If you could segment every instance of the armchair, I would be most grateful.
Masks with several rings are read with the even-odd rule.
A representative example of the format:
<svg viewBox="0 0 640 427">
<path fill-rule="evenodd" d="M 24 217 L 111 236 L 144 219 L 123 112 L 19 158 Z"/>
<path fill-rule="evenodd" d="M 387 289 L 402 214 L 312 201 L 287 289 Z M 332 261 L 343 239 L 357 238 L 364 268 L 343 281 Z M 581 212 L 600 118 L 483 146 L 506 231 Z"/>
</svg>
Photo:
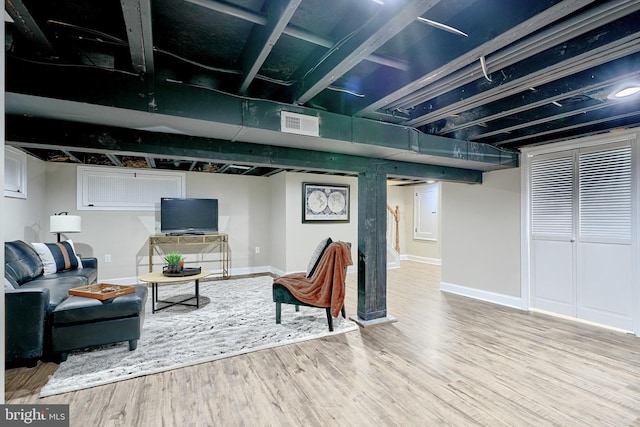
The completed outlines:
<svg viewBox="0 0 640 427">
<path fill-rule="evenodd" d="M 273 283 L 273 300 L 276 304 L 276 324 L 281 324 L 281 304 L 294 304 L 297 312 L 300 305 L 309 307 L 324 308 L 326 312 L 329 331 L 333 331 L 333 318 L 341 314 L 346 318 L 344 303 L 346 270 L 348 266 L 352 264 L 350 245 L 345 242 L 330 242 L 328 238 L 318 246 L 324 249 L 319 252 L 316 262 L 312 259 L 309 270 L 311 274 L 305 272 L 288 274 L 275 279 Z"/>
</svg>

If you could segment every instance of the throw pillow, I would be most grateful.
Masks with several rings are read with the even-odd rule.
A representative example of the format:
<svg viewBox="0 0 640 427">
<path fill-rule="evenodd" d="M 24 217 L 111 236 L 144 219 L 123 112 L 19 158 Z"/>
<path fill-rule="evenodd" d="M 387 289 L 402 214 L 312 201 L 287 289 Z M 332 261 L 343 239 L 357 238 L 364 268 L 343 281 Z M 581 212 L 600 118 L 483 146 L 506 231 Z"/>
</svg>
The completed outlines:
<svg viewBox="0 0 640 427">
<path fill-rule="evenodd" d="M 329 236 L 328 238 L 321 240 L 317 247 L 315 249 L 308 264 L 307 271 L 307 278 L 311 277 L 315 271 L 319 262 L 327 247 L 332 243 L 332 240 Z"/>
<path fill-rule="evenodd" d="M 82 268 L 82 264 L 75 252 L 72 241 L 68 240 L 63 242 L 55 243 L 32 243 L 33 247 L 38 254 L 43 264 L 44 275 L 50 275 L 62 271 Z"/>
<path fill-rule="evenodd" d="M 13 284 L 11 280 L 6 277 L 4 279 L 4 289 L 5 291 L 9 290 L 13 290 L 16 288 Z"/>
</svg>

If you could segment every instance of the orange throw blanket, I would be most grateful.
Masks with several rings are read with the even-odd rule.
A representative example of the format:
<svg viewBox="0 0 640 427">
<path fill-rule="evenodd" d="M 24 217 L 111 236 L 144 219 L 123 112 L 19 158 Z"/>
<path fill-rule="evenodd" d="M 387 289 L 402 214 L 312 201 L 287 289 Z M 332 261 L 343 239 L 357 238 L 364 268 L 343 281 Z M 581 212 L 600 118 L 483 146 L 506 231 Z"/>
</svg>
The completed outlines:
<svg viewBox="0 0 640 427">
<path fill-rule="evenodd" d="M 319 307 L 331 307 L 331 313 L 332 317 L 338 317 L 344 303 L 345 289 L 346 267 L 352 264 L 350 245 L 344 242 L 333 242 L 326 249 L 320 260 L 316 269 L 311 277 L 307 278 L 304 272 L 288 274 L 275 279 L 274 282 L 287 288 L 293 296 L 302 302 Z"/>
</svg>

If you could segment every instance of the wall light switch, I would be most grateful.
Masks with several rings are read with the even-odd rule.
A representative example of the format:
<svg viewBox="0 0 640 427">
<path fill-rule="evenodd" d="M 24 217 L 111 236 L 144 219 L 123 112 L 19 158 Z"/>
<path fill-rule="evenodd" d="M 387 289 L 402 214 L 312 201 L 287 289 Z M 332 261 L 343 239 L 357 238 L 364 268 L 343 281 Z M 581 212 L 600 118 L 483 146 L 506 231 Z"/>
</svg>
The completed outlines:
<svg viewBox="0 0 640 427">
<path fill-rule="evenodd" d="M 104 262 L 106 263 L 110 263 L 111 261 L 111 254 L 105 254 L 104 258 Z"/>
<path fill-rule="evenodd" d="M 255 247 L 255 253 L 258 254 L 260 253 L 260 247 Z"/>
</svg>

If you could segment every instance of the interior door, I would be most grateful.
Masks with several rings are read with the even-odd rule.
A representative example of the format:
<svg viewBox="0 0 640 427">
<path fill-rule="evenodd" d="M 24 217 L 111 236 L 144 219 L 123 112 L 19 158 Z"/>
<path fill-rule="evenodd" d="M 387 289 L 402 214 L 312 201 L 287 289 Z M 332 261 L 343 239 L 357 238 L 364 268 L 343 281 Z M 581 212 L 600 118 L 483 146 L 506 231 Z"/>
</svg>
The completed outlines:
<svg viewBox="0 0 640 427">
<path fill-rule="evenodd" d="M 619 143 L 602 148 L 582 149 L 577 154 L 579 185 L 577 259 L 577 317 L 583 319 L 627 330 L 633 330 L 634 305 L 636 304 L 636 290 L 634 286 L 634 254 L 633 235 L 634 225 L 633 204 L 632 149 L 630 143 Z"/>
<path fill-rule="evenodd" d="M 531 235 L 531 261 L 532 307 L 574 317 L 576 316 L 575 246 L 574 221 L 574 154 L 565 152 L 536 156 L 531 163 L 530 181 Z"/>
<path fill-rule="evenodd" d="M 532 307 L 627 330 L 634 331 L 634 319 L 638 310 L 639 293 L 635 275 L 636 246 L 634 237 L 636 218 L 634 199 L 633 155 L 631 140 L 599 146 L 534 156 L 530 164 L 531 296 Z"/>
</svg>

